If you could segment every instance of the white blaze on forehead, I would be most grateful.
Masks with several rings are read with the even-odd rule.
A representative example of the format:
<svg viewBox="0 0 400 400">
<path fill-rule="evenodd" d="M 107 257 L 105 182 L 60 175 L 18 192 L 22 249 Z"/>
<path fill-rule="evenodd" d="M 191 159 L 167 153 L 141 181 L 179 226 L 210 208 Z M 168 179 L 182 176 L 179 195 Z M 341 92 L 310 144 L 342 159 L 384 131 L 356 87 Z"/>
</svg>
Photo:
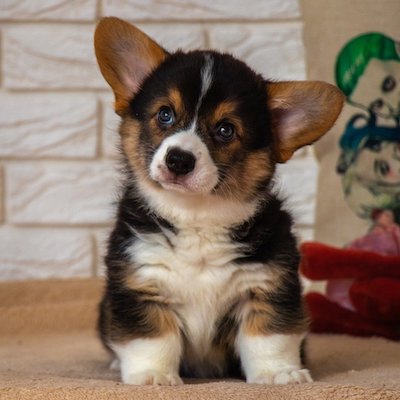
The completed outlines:
<svg viewBox="0 0 400 400">
<path fill-rule="evenodd" d="M 195 132 L 197 123 L 198 113 L 203 100 L 206 94 L 210 88 L 212 83 L 213 73 L 213 68 L 214 62 L 212 56 L 209 54 L 205 54 L 205 63 L 200 73 L 201 77 L 201 89 L 196 107 L 193 119 L 191 124 L 189 130 Z"/>
<path fill-rule="evenodd" d="M 201 102 L 209 89 L 211 86 L 213 75 L 213 68 L 214 62 L 212 57 L 210 54 L 206 54 L 205 57 L 205 64 L 202 69 L 201 73 L 201 77 L 202 83 L 201 91 L 197 107 L 197 112 L 200 107 L 201 103 Z"/>
</svg>

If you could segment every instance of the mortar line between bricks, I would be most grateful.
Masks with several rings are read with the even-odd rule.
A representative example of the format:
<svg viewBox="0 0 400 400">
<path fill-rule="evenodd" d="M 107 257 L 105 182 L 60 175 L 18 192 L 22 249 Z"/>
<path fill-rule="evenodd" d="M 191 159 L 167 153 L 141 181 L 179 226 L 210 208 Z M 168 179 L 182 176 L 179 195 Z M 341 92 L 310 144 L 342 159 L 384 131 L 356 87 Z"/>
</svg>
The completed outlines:
<svg viewBox="0 0 400 400">
<path fill-rule="evenodd" d="M 40 87 L 30 88 L 26 87 L 20 88 L 10 86 L 12 87 L 3 87 L 11 94 L 22 94 L 26 93 L 33 94 L 56 94 L 61 93 L 65 94 L 65 93 L 88 94 L 92 93 L 101 94 L 107 94 L 112 91 L 106 87 L 102 88 L 74 87 L 53 87 L 55 88 L 47 87 Z M 99 77 L 100 75 L 100 69 L 99 71 Z"/>
<path fill-rule="evenodd" d="M 96 156 L 101 159 L 103 159 L 107 158 L 105 155 L 104 142 L 103 121 L 103 108 L 101 99 L 97 99 L 96 112 L 96 116 L 97 120 L 96 129 L 97 142 L 96 149 Z"/>
<path fill-rule="evenodd" d="M 172 19 L 164 20 L 156 20 L 142 19 L 144 20 L 126 18 L 127 21 L 134 24 L 148 25 L 153 24 L 164 24 L 171 25 L 175 24 L 180 25 L 205 24 L 209 25 L 220 24 L 248 24 L 246 25 L 255 24 L 282 24 L 294 22 L 302 22 L 303 20 L 302 16 L 297 17 L 277 18 L 272 18 L 249 19 L 242 19 L 238 18 L 230 19 L 210 19 L 176 20 Z"/>
<path fill-rule="evenodd" d="M 3 89 L 3 79 L 4 57 L 5 55 L 3 51 L 4 49 L 3 41 L 4 39 L 4 30 L 1 30 L 0 28 L 0 89 Z"/>
<path fill-rule="evenodd" d="M 211 44 L 211 40 L 209 30 L 205 25 L 203 32 L 205 48 L 208 49 L 210 49 L 212 47 Z"/>
<path fill-rule="evenodd" d="M 92 257 L 91 272 L 91 277 L 93 277 L 93 278 L 97 276 L 98 264 L 98 246 L 97 241 L 95 236 L 92 231 L 91 234 L 91 238 L 90 236 L 91 244 Z"/>
<path fill-rule="evenodd" d="M 102 17 L 103 13 L 103 9 L 102 0 L 97 0 L 96 5 L 95 16 L 96 20 L 98 20 Z"/>
<path fill-rule="evenodd" d="M 165 20 L 161 18 L 159 19 L 150 19 L 146 18 L 140 19 L 122 18 L 131 23 L 147 25 L 147 24 L 168 25 L 176 24 L 181 25 L 204 24 L 206 23 L 211 25 L 214 24 L 277 24 L 295 22 L 302 22 L 303 17 L 300 15 L 295 17 L 283 17 L 281 18 L 277 17 L 253 19 L 238 18 L 224 19 L 171 19 Z M 6 19 L 0 20 L 0 22 L 4 27 L 30 24 L 35 25 L 52 25 L 50 24 L 59 25 L 59 24 L 66 25 L 95 25 L 98 18 L 106 17 L 112 15 L 103 15 L 103 12 L 102 15 L 96 16 L 95 19 L 85 20 L 64 20 L 60 19 L 46 20 L 38 20 L 30 19 L 22 20 Z"/>
<path fill-rule="evenodd" d="M 2 188 L 1 194 L 2 192 L 2 198 L 0 199 L 1 203 L 0 215 L 3 217 L 0 220 L 0 226 L 4 226 L 5 225 L 7 221 L 6 208 L 6 189 L 5 168 L 5 164 L 0 165 L 0 179 L 2 187 L 1 190 Z"/>
<path fill-rule="evenodd" d="M 85 222 L 72 224 L 67 222 L 53 223 L 49 223 L 33 222 L 27 223 L 15 221 L 7 221 L 9 226 L 15 228 L 22 228 L 33 229 L 31 228 L 40 229 L 59 229 L 74 230 L 87 229 L 85 230 L 92 229 L 109 229 L 113 226 L 112 222 L 108 223 L 95 223 Z"/>
<path fill-rule="evenodd" d="M 95 236 L 94 233 L 98 230 L 106 230 L 111 231 L 113 227 L 113 224 L 98 226 L 88 224 L 74 225 L 60 225 L 41 224 L 37 223 L 33 224 L 18 224 L 8 221 L 6 221 L 0 224 L 1 229 L 9 229 L 22 231 L 27 230 L 32 230 L 45 231 L 50 229 L 53 230 L 58 230 L 68 232 L 84 232 L 88 233 L 90 237 Z"/>
<path fill-rule="evenodd" d="M 8 161 L 12 163 L 21 162 L 26 162 L 39 163 L 43 161 L 48 162 L 61 162 L 65 163 L 76 162 L 89 163 L 93 163 L 97 161 L 112 161 L 118 159 L 115 157 L 109 157 L 107 156 L 98 158 L 97 153 L 95 156 L 85 157 L 79 157 L 75 156 L 67 157 L 62 155 L 58 156 L 57 155 L 51 156 L 37 156 L 33 157 L 25 156 L 13 156 L 1 155 L 1 160 Z"/>
</svg>

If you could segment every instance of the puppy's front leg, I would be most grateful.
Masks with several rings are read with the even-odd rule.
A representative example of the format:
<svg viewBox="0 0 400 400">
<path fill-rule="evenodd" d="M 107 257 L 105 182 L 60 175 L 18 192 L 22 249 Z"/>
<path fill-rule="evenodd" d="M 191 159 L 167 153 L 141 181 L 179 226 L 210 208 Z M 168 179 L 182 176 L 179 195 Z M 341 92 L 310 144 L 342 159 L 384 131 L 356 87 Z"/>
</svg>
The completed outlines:
<svg viewBox="0 0 400 400">
<path fill-rule="evenodd" d="M 248 383 L 273 384 L 303 383 L 312 381 L 309 371 L 301 368 L 300 355 L 300 345 L 304 335 L 294 334 L 249 335 L 242 331 L 238 335 L 236 342 L 237 350 L 239 354 L 244 372 Z"/>
<path fill-rule="evenodd" d="M 165 301 L 159 294 L 157 289 L 150 285 L 137 285 L 134 280 L 122 284 L 120 280 L 112 283 L 117 290 L 107 290 L 100 307 L 99 330 L 104 344 L 114 352 L 119 361 L 113 364 L 119 366 L 123 383 L 138 385 L 150 384 L 174 385 L 183 383 L 179 376 L 180 359 L 182 354 L 182 340 L 175 316 L 171 311 Z"/>
<path fill-rule="evenodd" d="M 154 338 L 139 338 L 128 341 L 124 343 L 112 344 L 111 347 L 117 355 L 120 361 L 121 374 L 123 382 L 128 384 L 141 385 L 157 384 L 158 385 L 177 385 L 183 383 L 179 375 L 179 367 L 181 352 L 181 340 L 177 333 L 168 333 L 160 337 Z"/>
<path fill-rule="evenodd" d="M 312 381 L 309 370 L 302 368 L 300 353 L 301 344 L 305 335 L 303 331 L 306 319 L 303 312 L 301 302 L 299 303 L 297 312 L 290 311 L 286 314 L 280 315 L 278 311 L 284 312 L 284 310 L 276 310 L 265 299 L 266 295 L 261 291 L 257 291 L 252 300 L 246 305 L 247 311 L 241 323 L 235 342 L 236 351 L 240 358 L 243 371 L 248 383 L 273 384 L 303 383 Z"/>
</svg>

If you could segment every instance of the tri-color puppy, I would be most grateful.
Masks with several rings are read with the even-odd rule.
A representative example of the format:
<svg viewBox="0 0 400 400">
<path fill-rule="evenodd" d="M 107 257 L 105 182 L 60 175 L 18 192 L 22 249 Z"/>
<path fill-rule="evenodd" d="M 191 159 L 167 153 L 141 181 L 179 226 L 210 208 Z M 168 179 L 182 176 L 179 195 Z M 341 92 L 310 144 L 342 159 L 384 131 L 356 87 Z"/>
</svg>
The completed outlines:
<svg viewBox="0 0 400 400">
<path fill-rule="evenodd" d="M 298 274 L 299 255 L 292 229 L 292 219 L 273 191 L 273 179 L 276 163 L 287 161 L 297 149 L 315 141 L 332 126 L 342 108 L 343 96 L 334 86 L 320 82 L 274 82 L 266 80 L 232 56 L 211 51 L 167 52 L 137 28 L 116 18 L 104 18 L 98 25 L 95 35 L 95 50 L 100 69 L 115 93 L 115 110 L 122 118 L 120 132 L 125 175 L 115 228 L 110 237 L 107 257 L 107 283 L 100 313 L 99 327 L 103 342 L 115 355 L 124 382 L 131 384 L 182 384 L 181 376 L 204 377 L 244 376 L 249 383 L 298 383 L 311 381 L 310 372 L 301 365 L 300 349 L 307 327 Z"/>
</svg>

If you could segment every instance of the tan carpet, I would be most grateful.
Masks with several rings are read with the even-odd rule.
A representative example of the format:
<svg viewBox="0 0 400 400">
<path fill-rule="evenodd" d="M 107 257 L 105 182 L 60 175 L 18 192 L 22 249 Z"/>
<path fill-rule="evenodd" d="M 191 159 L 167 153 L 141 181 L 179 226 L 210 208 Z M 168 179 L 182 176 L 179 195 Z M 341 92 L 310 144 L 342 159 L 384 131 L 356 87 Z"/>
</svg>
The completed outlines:
<svg viewBox="0 0 400 400">
<path fill-rule="evenodd" d="M 63 281 L 29 282 L 0 284 L 0 399 L 145 399 L 211 399 L 294 399 L 298 400 L 327 399 L 400 399 L 400 344 L 380 339 L 363 339 L 334 335 L 311 335 L 309 343 L 310 368 L 316 382 L 312 384 L 281 386 L 249 385 L 240 381 L 192 381 L 183 386 L 173 387 L 137 387 L 120 384 L 118 373 L 108 370 L 108 356 L 98 341 L 93 327 L 95 323 L 97 304 L 102 283 L 95 280 Z"/>
</svg>

